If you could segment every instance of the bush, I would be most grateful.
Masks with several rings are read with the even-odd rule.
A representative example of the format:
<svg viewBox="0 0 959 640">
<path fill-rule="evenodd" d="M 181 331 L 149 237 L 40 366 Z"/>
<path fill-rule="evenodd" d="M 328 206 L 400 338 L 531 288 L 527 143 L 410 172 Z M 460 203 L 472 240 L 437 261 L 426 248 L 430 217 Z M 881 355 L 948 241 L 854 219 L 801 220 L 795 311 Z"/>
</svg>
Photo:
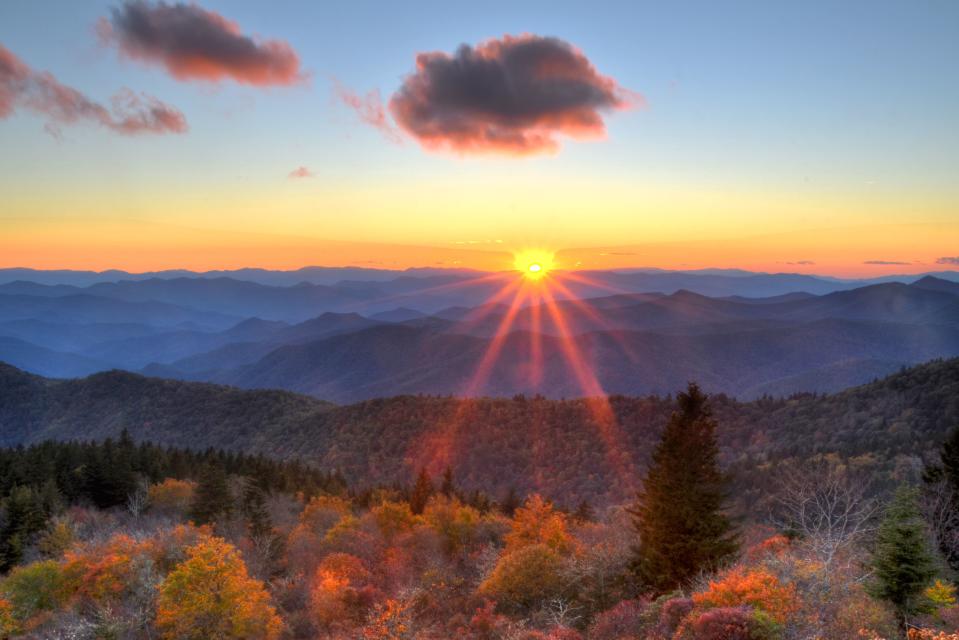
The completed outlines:
<svg viewBox="0 0 959 640">
<path fill-rule="evenodd" d="M 745 607 L 724 607 L 712 609 L 698 614 L 694 613 L 683 622 L 676 634 L 677 640 L 773 640 L 779 636 L 777 627 L 766 617 L 744 606 Z"/>
<path fill-rule="evenodd" d="M 560 596 L 563 590 L 562 567 L 562 560 L 558 553 L 544 544 L 533 544 L 505 554 L 501 557 L 489 578 L 480 585 L 481 594 L 493 597 L 502 607 L 515 610 L 528 610 L 537 606 L 551 598 Z"/>
<path fill-rule="evenodd" d="M 597 616 L 588 630 L 587 636 L 591 640 L 619 640 L 623 638 L 640 637 L 654 626 L 655 618 L 652 617 L 652 608 L 648 600 L 625 600 Z"/>
</svg>

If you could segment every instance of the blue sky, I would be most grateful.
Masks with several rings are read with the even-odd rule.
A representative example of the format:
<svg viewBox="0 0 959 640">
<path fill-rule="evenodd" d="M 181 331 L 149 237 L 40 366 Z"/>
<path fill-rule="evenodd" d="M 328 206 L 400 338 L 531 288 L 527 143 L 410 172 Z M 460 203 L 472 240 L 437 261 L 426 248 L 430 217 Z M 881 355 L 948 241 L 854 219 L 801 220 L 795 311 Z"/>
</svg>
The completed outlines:
<svg viewBox="0 0 959 640">
<path fill-rule="evenodd" d="M 890 197 L 937 205 L 875 214 L 894 222 L 940 219 L 956 199 L 959 141 L 959 3 L 946 1 L 882 2 L 481 3 L 261 2 L 206 0 L 201 6 L 237 22 L 245 34 L 284 40 L 293 47 L 310 79 L 301 86 L 258 88 L 224 82 L 214 85 L 176 80 L 159 67 L 119 59 L 114 50 L 98 45 L 93 25 L 118 3 L 10 1 L 0 4 L 0 43 L 34 69 L 50 71 L 60 81 L 103 103 L 122 86 L 152 94 L 183 111 L 191 129 L 185 136 L 119 137 L 93 127 L 70 127 L 61 142 L 43 133 L 43 119 L 22 111 L 0 122 L 0 189 L 17 195 L 17 208 L 5 214 L 63 216 L 62 198 L 43 205 L 42 189 L 53 182 L 66 193 L 137 215 L 136 199 L 178 189 L 191 194 L 191 210 L 229 191 L 287 189 L 285 174 L 303 164 L 318 175 L 311 187 L 368 189 L 380 186 L 454 184 L 486 189 L 523 180 L 535 184 L 642 186 L 652 189 L 819 194 L 841 198 Z M 416 52 L 453 51 L 458 45 L 521 32 L 556 36 L 578 47 L 599 71 L 647 98 L 648 108 L 609 115 L 607 140 L 600 142 L 565 142 L 560 154 L 518 160 L 493 157 L 460 159 L 425 152 L 413 141 L 392 145 L 333 97 L 333 77 L 360 94 L 376 88 L 387 99 L 413 69 Z M 210 226 L 226 225 L 221 206 L 210 208 Z M 343 237 L 369 235 L 369 229 L 326 234 Z"/>
</svg>

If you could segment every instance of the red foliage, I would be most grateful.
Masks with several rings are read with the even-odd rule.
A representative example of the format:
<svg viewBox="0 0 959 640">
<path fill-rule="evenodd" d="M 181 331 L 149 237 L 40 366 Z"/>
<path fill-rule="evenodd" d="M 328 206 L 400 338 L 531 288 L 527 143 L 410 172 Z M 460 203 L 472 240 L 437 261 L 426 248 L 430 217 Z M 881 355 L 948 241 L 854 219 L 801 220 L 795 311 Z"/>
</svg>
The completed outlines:
<svg viewBox="0 0 959 640">
<path fill-rule="evenodd" d="M 619 640 L 625 637 L 639 636 L 644 630 L 648 622 L 647 611 L 649 607 L 649 602 L 645 600 L 624 600 L 608 610 L 598 615 L 589 629 L 588 636 L 591 640 Z"/>
</svg>

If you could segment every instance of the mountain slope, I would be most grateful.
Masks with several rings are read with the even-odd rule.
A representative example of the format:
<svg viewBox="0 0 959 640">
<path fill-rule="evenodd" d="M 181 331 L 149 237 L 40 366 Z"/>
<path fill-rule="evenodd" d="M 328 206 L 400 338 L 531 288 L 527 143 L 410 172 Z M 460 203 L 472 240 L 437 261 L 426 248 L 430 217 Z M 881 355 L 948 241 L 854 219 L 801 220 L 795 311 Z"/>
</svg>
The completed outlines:
<svg viewBox="0 0 959 640">
<path fill-rule="evenodd" d="M 435 474 L 450 464 L 461 486 L 488 490 L 499 496 L 511 486 L 522 492 L 538 491 L 571 503 L 585 497 L 600 503 L 628 499 L 674 404 L 663 397 L 632 398 L 614 395 L 609 401 L 615 421 L 598 421 L 591 402 L 527 397 L 465 401 L 449 398 L 403 396 L 338 407 L 286 392 L 244 391 L 222 386 L 154 379 L 118 371 L 76 380 L 51 381 L 0 365 L 0 444 L 9 445 L 51 438 L 80 439 L 114 436 L 127 427 L 135 438 L 195 448 L 211 446 L 307 459 L 331 469 L 341 469 L 354 485 L 406 481 L 424 464 Z M 933 362 L 830 396 L 808 395 L 743 403 L 719 395 L 713 398 L 723 459 L 737 475 L 743 501 L 784 459 L 829 454 L 853 457 L 881 473 L 916 474 L 924 459 L 931 459 L 948 430 L 959 424 L 959 360 Z"/>
</svg>

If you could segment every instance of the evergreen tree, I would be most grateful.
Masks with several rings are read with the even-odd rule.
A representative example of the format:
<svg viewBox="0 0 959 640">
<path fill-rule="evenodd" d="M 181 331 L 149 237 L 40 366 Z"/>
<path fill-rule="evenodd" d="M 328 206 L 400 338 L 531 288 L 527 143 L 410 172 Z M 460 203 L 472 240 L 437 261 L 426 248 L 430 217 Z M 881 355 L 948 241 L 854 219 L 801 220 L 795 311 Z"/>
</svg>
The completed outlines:
<svg viewBox="0 0 959 640">
<path fill-rule="evenodd" d="M 272 533 L 273 529 L 272 521 L 267 506 L 266 500 L 267 496 L 262 483 L 249 478 L 244 487 L 242 498 L 242 512 L 247 522 L 248 530 L 251 538 L 262 538 Z"/>
<path fill-rule="evenodd" d="M 447 467 L 443 474 L 443 477 L 440 492 L 449 499 L 455 494 L 455 489 L 452 470 L 450 467 Z"/>
<path fill-rule="evenodd" d="M 519 497 L 514 487 L 510 486 L 507 494 L 500 504 L 500 509 L 503 514 L 509 517 L 513 516 L 516 510 L 521 504 Z"/>
<path fill-rule="evenodd" d="M 679 410 L 673 413 L 652 455 L 652 461 L 634 507 L 630 511 L 639 540 L 633 551 L 631 571 L 643 590 L 661 594 L 686 585 L 704 570 L 714 569 L 737 551 L 738 544 L 730 522 L 722 510 L 728 479 L 718 466 L 718 447 L 715 435 L 716 422 L 712 419 L 706 396 L 695 384 L 690 384 L 687 391 L 678 395 Z"/>
<path fill-rule="evenodd" d="M 43 498 L 38 492 L 29 487 L 14 487 L 4 504 L 3 524 L 0 528 L 0 571 L 6 572 L 20 561 L 26 548 L 31 544 L 38 533 L 45 527 L 47 520 Z"/>
<path fill-rule="evenodd" d="M 434 493 L 434 489 L 431 478 L 427 473 L 425 469 L 421 469 L 416 480 L 411 492 L 410 499 L 410 508 L 413 514 L 418 515 L 422 514 L 429 499 Z"/>
<path fill-rule="evenodd" d="M 232 511 L 232 498 L 228 486 L 226 473 L 219 464 L 207 464 L 200 475 L 190 510 L 190 517 L 197 524 L 206 524 L 214 522 L 219 516 L 228 516 Z"/>
<path fill-rule="evenodd" d="M 579 522 L 590 522 L 594 520 L 595 515 L 592 507 L 587 500 L 583 499 L 578 505 L 573 515 L 573 519 Z"/>
<path fill-rule="evenodd" d="M 926 529 L 917 503 L 918 497 L 916 490 L 909 487 L 900 487 L 886 511 L 878 531 L 872 562 L 874 573 L 873 581 L 868 585 L 868 591 L 873 597 L 887 601 L 894 607 L 901 634 L 905 638 L 909 617 L 926 611 L 928 606 L 923 593 L 936 574 L 934 558 L 928 547 Z"/>
</svg>

